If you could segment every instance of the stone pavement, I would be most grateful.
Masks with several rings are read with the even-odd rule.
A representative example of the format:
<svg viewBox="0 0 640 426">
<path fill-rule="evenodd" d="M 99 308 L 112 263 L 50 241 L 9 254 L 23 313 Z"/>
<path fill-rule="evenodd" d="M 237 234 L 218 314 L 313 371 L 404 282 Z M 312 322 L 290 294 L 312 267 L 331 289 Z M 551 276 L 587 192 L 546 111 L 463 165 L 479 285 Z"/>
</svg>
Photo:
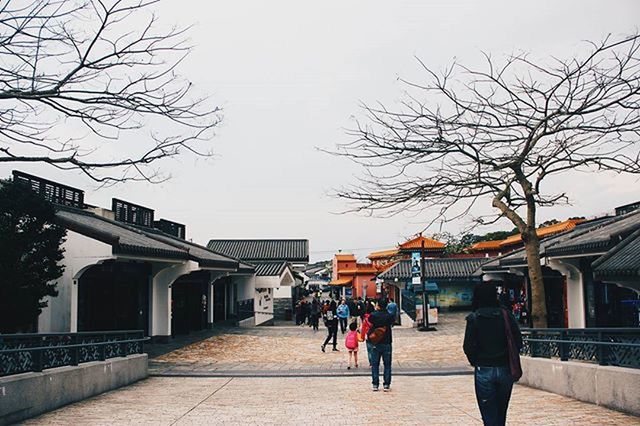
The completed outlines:
<svg viewBox="0 0 640 426">
<path fill-rule="evenodd" d="M 25 422 L 25 424 L 42 425 L 82 424 L 87 425 L 134 424 L 182 425 L 191 424 L 262 425 L 339 424 L 434 425 L 481 425 L 473 391 L 473 380 L 472 376 L 416 377 L 400 376 L 393 379 L 391 393 L 370 392 L 370 379 L 363 377 L 323 378 L 219 378 L 154 377 L 129 386 L 60 409 Z M 600 407 L 553 394 L 516 385 L 514 389 L 508 420 L 510 425 L 639 425 L 640 419 Z"/>
<path fill-rule="evenodd" d="M 325 353 L 320 352 L 320 346 L 326 336 L 325 327 L 315 332 L 307 326 L 280 325 L 272 327 L 238 328 L 220 327 L 215 335 L 152 359 L 149 372 L 153 375 L 218 376 L 260 376 L 343 375 L 347 374 L 348 354 L 344 347 L 344 336 L 339 331 L 338 340 L 339 352 L 332 352 L 330 345 Z M 456 312 L 440 314 L 437 332 L 419 332 L 410 328 L 394 327 L 393 362 L 395 371 L 404 374 L 430 373 L 435 374 L 472 373 L 462 350 L 462 344 L 466 313 Z M 348 371 L 350 375 L 368 374 L 366 345 L 361 344 L 359 354 L 361 369 Z"/>
</svg>

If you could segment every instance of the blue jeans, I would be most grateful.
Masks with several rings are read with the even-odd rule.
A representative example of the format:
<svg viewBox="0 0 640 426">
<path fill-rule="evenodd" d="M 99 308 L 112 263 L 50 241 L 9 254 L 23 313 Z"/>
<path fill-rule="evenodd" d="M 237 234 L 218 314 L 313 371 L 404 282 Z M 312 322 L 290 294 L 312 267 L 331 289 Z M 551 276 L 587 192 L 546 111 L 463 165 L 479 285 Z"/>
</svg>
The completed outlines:
<svg viewBox="0 0 640 426">
<path fill-rule="evenodd" d="M 476 367 L 474 376 L 476 397 L 483 421 L 485 426 L 505 426 L 507 411 L 513 385 L 513 382 L 508 365 L 501 367 Z"/>
<path fill-rule="evenodd" d="M 379 385 L 379 374 L 380 358 L 382 358 L 384 366 L 383 386 L 387 387 L 390 386 L 392 369 L 392 344 L 378 344 L 376 345 L 371 345 L 372 349 L 371 359 L 372 369 L 372 382 L 373 386 L 378 387 Z"/>
<path fill-rule="evenodd" d="M 374 345 L 367 339 L 366 341 L 366 345 L 368 357 L 368 361 L 370 366 L 372 366 L 372 357 L 373 349 Z"/>
</svg>

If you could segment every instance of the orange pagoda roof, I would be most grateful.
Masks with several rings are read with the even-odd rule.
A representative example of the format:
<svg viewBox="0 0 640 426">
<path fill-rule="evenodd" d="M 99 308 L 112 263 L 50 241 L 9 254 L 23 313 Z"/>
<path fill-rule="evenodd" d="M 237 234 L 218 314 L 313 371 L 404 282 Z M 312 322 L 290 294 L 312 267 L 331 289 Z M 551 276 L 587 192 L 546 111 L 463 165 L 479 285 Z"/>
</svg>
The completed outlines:
<svg viewBox="0 0 640 426">
<path fill-rule="evenodd" d="M 335 258 L 340 261 L 355 261 L 355 255 L 353 254 L 335 254 Z"/>
<path fill-rule="evenodd" d="M 387 249 L 389 250 L 376 251 L 371 253 L 366 257 L 371 260 L 378 259 L 382 259 L 392 257 L 398 254 L 398 249 Z"/>
<path fill-rule="evenodd" d="M 375 274 L 379 271 L 371 264 L 359 264 L 357 263 L 355 268 L 345 269 L 342 270 L 340 269 L 337 271 L 339 275 L 346 275 L 369 274 Z"/>
<path fill-rule="evenodd" d="M 504 240 L 495 240 L 491 241 L 482 241 L 474 244 L 469 247 L 470 250 L 474 251 L 491 250 L 498 249 L 502 246 L 501 245 Z"/>
<path fill-rule="evenodd" d="M 443 249 L 446 245 L 446 244 L 423 236 L 419 236 L 415 238 L 405 242 L 398 247 L 402 250 L 413 249 L 419 249 L 422 247 L 422 243 L 424 240 L 424 249 Z"/>
<path fill-rule="evenodd" d="M 333 286 L 351 286 L 352 284 L 353 278 L 340 278 L 336 280 L 334 280 L 329 282 L 328 285 Z"/>
<path fill-rule="evenodd" d="M 543 238 L 552 235 L 571 230 L 578 224 L 584 221 L 584 219 L 571 219 L 562 222 L 537 229 L 536 232 L 539 238 Z M 507 238 L 501 242 L 500 247 L 516 244 L 521 242 L 521 234 L 517 234 Z"/>
</svg>

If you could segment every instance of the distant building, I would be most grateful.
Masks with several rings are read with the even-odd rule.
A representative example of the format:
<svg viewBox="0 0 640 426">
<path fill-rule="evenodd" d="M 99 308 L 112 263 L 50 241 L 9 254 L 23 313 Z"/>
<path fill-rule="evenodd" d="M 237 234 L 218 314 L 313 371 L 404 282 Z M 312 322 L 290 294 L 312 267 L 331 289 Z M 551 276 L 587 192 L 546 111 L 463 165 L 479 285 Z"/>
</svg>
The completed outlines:
<svg viewBox="0 0 640 426">
<path fill-rule="evenodd" d="M 285 319 L 287 309 L 293 309 L 295 301 L 302 295 L 305 278 L 302 273 L 309 261 L 309 242 L 305 239 L 211 239 L 207 246 L 211 250 L 240 260 L 254 266 L 256 270 L 256 289 L 261 295 L 256 311 L 264 310 L 274 315 L 268 320 L 279 319 Z"/>
</svg>

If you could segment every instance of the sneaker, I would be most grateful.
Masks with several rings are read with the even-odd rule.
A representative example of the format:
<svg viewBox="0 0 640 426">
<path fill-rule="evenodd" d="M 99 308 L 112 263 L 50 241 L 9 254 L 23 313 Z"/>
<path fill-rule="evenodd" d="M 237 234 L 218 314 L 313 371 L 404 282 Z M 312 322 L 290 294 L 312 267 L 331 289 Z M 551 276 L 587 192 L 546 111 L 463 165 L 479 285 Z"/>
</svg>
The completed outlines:
<svg viewBox="0 0 640 426">
<path fill-rule="evenodd" d="M 325 352 L 325 345 L 321 345 L 321 348 L 322 352 Z"/>
<path fill-rule="evenodd" d="M 372 390 L 374 391 L 372 392 L 376 392 L 379 391 L 379 387 L 377 386 L 373 386 Z"/>
<path fill-rule="evenodd" d="M 388 386 L 383 386 L 383 391 L 386 392 L 390 391 L 390 387 Z"/>
<path fill-rule="evenodd" d="M 332 351 L 337 351 L 335 352 L 339 351 L 337 348 L 333 348 Z"/>
</svg>

